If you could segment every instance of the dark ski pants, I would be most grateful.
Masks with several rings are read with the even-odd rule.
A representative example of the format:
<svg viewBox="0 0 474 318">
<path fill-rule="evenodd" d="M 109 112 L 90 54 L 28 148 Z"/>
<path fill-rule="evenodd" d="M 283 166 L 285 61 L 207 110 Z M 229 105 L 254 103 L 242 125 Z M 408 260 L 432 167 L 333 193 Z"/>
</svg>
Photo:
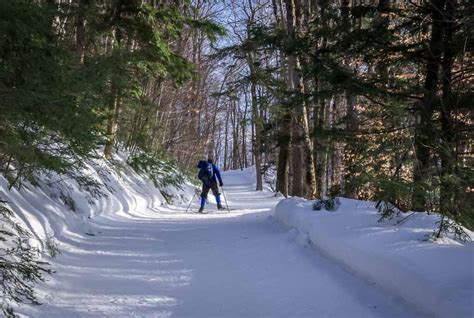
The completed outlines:
<svg viewBox="0 0 474 318">
<path fill-rule="evenodd" d="M 212 190 L 213 195 L 216 197 L 216 201 L 219 205 L 221 203 L 220 200 L 220 196 L 217 180 L 213 180 L 210 184 L 206 185 L 207 184 L 203 184 L 202 188 L 201 197 L 201 205 L 202 207 L 205 203 L 209 190 Z"/>
</svg>

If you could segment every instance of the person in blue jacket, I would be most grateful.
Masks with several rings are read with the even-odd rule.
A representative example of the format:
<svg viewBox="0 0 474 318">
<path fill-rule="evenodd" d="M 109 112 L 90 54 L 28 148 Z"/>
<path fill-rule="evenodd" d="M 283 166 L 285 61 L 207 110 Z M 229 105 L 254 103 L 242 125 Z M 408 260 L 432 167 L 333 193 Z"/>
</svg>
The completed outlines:
<svg viewBox="0 0 474 318">
<path fill-rule="evenodd" d="M 199 211 L 201 213 L 203 212 L 209 190 L 212 190 L 214 196 L 216 197 L 217 207 L 219 210 L 223 210 L 224 208 L 221 203 L 220 195 L 219 191 L 218 182 L 220 187 L 223 187 L 223 183 L 221 175 L 219 170 L 213 162 L 213 160 L 209 158 L 207 161 L 203 160 L 199 161 L 198 166 L 199 170 L 198 177 L 202 182 L 201 205 Z"/>
</svg>

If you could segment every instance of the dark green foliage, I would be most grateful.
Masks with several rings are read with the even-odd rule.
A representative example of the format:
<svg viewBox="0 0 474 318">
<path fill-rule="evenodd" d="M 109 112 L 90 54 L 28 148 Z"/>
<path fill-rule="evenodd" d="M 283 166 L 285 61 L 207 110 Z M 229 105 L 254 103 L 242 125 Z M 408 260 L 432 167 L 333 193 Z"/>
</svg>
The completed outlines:
<svg viewBox="0 0 474 318">
<path fill-rule="evenodd" d="M 109 106 L 105 112 L 108 117 L 108 125 L 113 121 L 118 125 L 118 132 L 107 135 L 107 139 L 114 139 L 114 144 L 121 143 L 131 152 L 141 149 L 151 153 L 157 153 L 163 150 L 156 140 L 161 127 L 157 127 L 156 117 L 160 108 L 158 95 L 164 83 L 179 86 L 196 76 L 194 66 L 183 55 L 183 48 L 176 44 L 189 32 L 202 32 L 212 43 L 224 30 L 218 25 L 207 20 L 195 19 L 180 3 L 156 4 L 117 1 L 117 3 L 103 10 L 98 9 L 88 18 L 91 23 L 88 27 L 94 36 L 91 41 L 100 46 L 106 38 L 111 38 L 115 41 L 108 51 L 88 57 L 86 63 L 93 71 L 103 76 L 103 91 L 107 92 L 108 98 L 103 104 Z M 110 104 L 117 100 L 118 105 L 111 109 Z M 190 6 L 190 12 L 194 7 Z"/>
<path fill-rule="evenodd" d="M 334 166 L 327 167 L 332 155 L 338 155 L 337 148 L 341 149 L 343 175 L 341 189 L 345 196 L 377 201 L 382 220 L 389 219 L 396 213 L 411 210 L 437 212 L 473 228 L 474 212 L 472 185 L 474 176 L 472 149 L 472 107 L 468 100 L 471 95 L 473 72 L 469 65 L 472 58 L 472 22 L 469 18 L 473 11 L 472 3 L 464 1 L 425 1 L 420 3 L 384 1 L 366 3 L 320 1 L 315 4 L 316 9 L 309 18 L 303 18 L 294 38 L 282 24 L 249 26 L 249 39 L 240 47 L 231 47 L 226 50 L 239 56 L 248 51 L 277 52 L 274 57 L 278 62 L 267 67 L 260 62 L 256 67 L 259 81 L 277 102 L 271 103 L 272 122 L 279 126 L 285 110 L 293 111 L 304 102 L 312 106 L 312 135 L 315 151 L 317 176 L 330 175 L 320 182 L 339 183 L 339 175 L 333 178 Z M 288 91 L 285 80 L 278 82 L 276 74 L 284 75 L 291 57 L 301 59 L 305 93 L 293 94 Z M 294 144 L 301 141 L 287 133 L 277 134 L 272 146 L 281 146 L 277 141 L 290 141 Z M 315 203 L 316 210 L 324 208 L 324 199 Z M 319 193 L 320 198 L 328 193 Z"/>
<path fill-rule="evenodd" d="M 323 208 L 328 211 L 333 212 L 337 210 L 341 204 L 339 198 L 336 196 L 340 195 L 340 190 L 338 186 L 334 186 L 329 190 L 328 194 L 328 197 L 324 199 L 319 199 L 315 200 L 313 206 L 313 210 L 318 211 L 322 210 Z"/>
<path fill-rule="evenodd" d="M 68 21 L 75 21 L 78 9 L 74 3 L 57 5 L 41 4 L 26 0 L 14 1 L 0 0 L 0 100 L 0 173 L 7 177 L 11 184 L 19 185 L 23 180 L 34 181 L 39 172 L 55 171 L 76 178 L 84 157 L 90 157 L 97 146 L 105 142 L 105 128 L 104 121 L 110 113 L 109 105 L 113 99 L 119 100 L 123 113 L 123 117 L 117 118 L 120 138 L 130 146 L 139 147 L 153 152 L 157 149 L 149 149 L 153 127 L 145 124 L 136 129 L 126 121 L 137 113 L 148 113 L 154 106 L 146 89 L 156 78 L 169 79 L 178 85 L 193 76 L 193 65 L 176 52 L 172 43 L 186 30 L 191 28 L 200 29 L 213 39 L 223 33 L 222 28 L 209 21 L 193 19 L 185 14 L 179 5 L 154 6 L 124 1 L 114 1 L 104 4 L 90 3 L 85 13 L 87 51 L 82 64 L 73 50 L 75 26 Z M 101 49 L 108 38 L 115 42 L 107 49 Z M 64 21 L 64 30 L 59 31 L 55 21 Z"/>
<path fill-rule="evenodd" d="M 173 203 L 174 196 L 167 192 L 167 187 L 173 187 L 177 189 L 181 189 L 186 180 L 190 180 L 190 178 L 183 173 L 183 169 L 179 167 L 176 162 L 153 156 L 143 152 L 140 153 L 129 158 L 128 163 L 135 171 L 153 182 L 155 186 L 159 189 L 164 198 L 169 205 Z"/>
<path fill-rule="evenodd" d="M 47 250 L 50 257 L 52 258 L 56 258 L 57 255 L 61 254 L 61 250 L 59 248 L 58 244 L 54 238 L 52 237 L 48 237 L 45 242 L 45 246 Z"/>
<path fill-rule="evenodd" d="M 167 161 L 142 152 L 142 153 L 128 159 L 128 164 L 138 173 L 145 176 L 153 182 L 156 187 L 164 191 L 166 187 L 171 186 L 180 189 L 186 179 L 184 175 L 180 171 L 176 163 L 172 161 Z"/>
<path fill-rule="evenodd" d="M 323 206 L 324 208 L 324 204 L 323 200 L 319 199 L 315 201 L 313 205 L 313 210 L 318 211 L 322 210 Z"/>
<path fill-rule="evenodd" d="M 33 180 L 36 171 L 55 171 L 66 174 L 80 168 L 81 157 L 88 154 L 98 142 L 97 126 L 99 119 L 94 110 L 94 105 L 83 92 L 87 87 L 86 79 L 78 73 L 72 56 L 64 47 L 62 41 L 54 31 L 52 27 L 53 12 L 46 6 L 40 6 L 29 1 L 2 1 L 0 3 L 0 77 L 0 153 L 0 172 L 8 178 L 11 184 L 18 184 L 23 179 Z"/>
<path fill-rule="evenodd" d="M 455 221 L 450 219 L 443 215 L 437 223 L 438 227 L 430 237 L 435 240 L 440 238 L 446 235 L 452 235 L 454 239 L 463 242 L 473 242 L 470 236 L 459 223 Z"/>
<path fill-rule="evenodd" d="M 437 211 L 450 218 L 458 220 L 468 219 L 474 209 L 472 203 L 468 198 L 472 192 L 469 185 L 473 172 L 470 155 L 464 156 L 455 149 L 472 140 L 472 136 L 463 133 L 468 120 L 449 114 L 451 112 L 470 116 L 462 101 L 469 92 L 467 80 L 473 72 L 464 79 L 459 78 L 450 82 L 440 74 L 435 98 L 432 102 L 433 115 L 420 124 L 425 112 L 422 108 L 423 98 L 426 94 L 425 82 L 427 63 L 432 57 L 433 52 L 429 42 L 433 23 L 432 12 L 437 10 L 446 15 L 444 19 L 452 19 L 457 27 L 452 42 L 438 43 L 438 45 L 448 45 L 454 57 L 454 70 L 465 67 L 470 54 L 466 52 L 467 34 L 471 28 L 465 18 L 473 10 L 466 1 L 457 2 L 452 15 L 446 14 L 447 7 L 433 8 L 433 1 L 426 1 L 419 5 L 406 2 L 403 6 L 392 3 L 386 8 L 362 4 L 348 7 L 346 13 L 351 20 L 338 19 L 340 7 L 328 5 L 325 9 L 326 16 L 315 19 L 312 30 L 301 44 L 315 45 L 323 36 L 327 42 L 325 49 L 315 50 L 306 71 L 324 81 L 325 89 L 316 93 L 316 97 L 326 98 L 348 93 L 358 99 L 358 131 L 349 131 L 344 125 L 345 118 L 335 125 L 343 128 L 338 131 L 323 129 L 315 130 L 315 136 L 331 136 L 330 142 L 344 141 L 346 162 L 345 191 L 360 198 L 380 201 L 379 210 L 383 219 L 391 218 L 394 212 L 410 210 L 414 204 L 413 198 L 421 197 L 425 200 L 422 210 Z M 414 150 L 417 143 L 428 149 L 427 168 L 419 180 L 413 177 L 418 153 Z M 459 90 L 446 98 L 446 91 L 441 91 L 442 85 L 458 85 L 467 88 Z M 440 116 L 448 113 L 451 130 L 446 132 Z M 449 57 L 445 51 L 440 59 L 446 61 Z M 443 40 L 447 41 L 447 34 L 444 30 Z M 443 198 L 443 186 L 446 193 L 447 200 Z M 325 19 L 332 23 L 321 23 Z"/>
<path fill-rule="evenodd" d="M 160 190 L 160 192 L 163 196 L 167 204 L 172 204 L 173 202 L 173 196 L 164 190 Z"/>
<path fill-rule="evenodd" d="M 0 0 L 0 175 L 6 177 L 11 186 L 20 186 L 26 181 L 57 192 L 64 204 L 74 211 L 76 207 L 63 180 L 71 178 L 77 181 L 82 189 L 90 192 L 93 198 L 103 195 L 98 184 L 82 172 L 87 160 L 97 157 L 97 152 L 110 138 L 106 121 L 113 117 L 118 130 L 116 141 L 127 144 L 127 149 L 138 154 L 129 163 L 140 173 L 147 174 L 158 187 L 181 186 L 185 177 L 179 173 L 176 165 L 142 153 L 138 149 L 144 149 L 151 153 L 159 153 L 161 148 L 152 142 L 156 128 L 148 122 L 133 121 L 136 114 L 148 119 L 145 115 L 156 109 L 155 96 L 150 96 L 149 90 L 158 80 L 167 81 L 179 85 L 193 77 L 193 65 L 183 57 L 177 48 L 176 42 L 189 30 L 199 30 L 212 40 L 223 33 L 222 28 L 212 22 L 191 18 L 192 5 L 188 3 L 151 4 L 134 1 L 65 1 Z M 1 249 L 0 266 L 2 277 L 2 309 L 7 316 L 15 315 L 8 305 L 9 301 L 37 303 L 33 288 L 33 284 L 43 279 L 42 273 L 49 273 L 46 264 L 38 260 L 39 252 L 27 244 L 28 232 L 16 225 L 12 212 L 0 204 L 0 221 L 4 226 L 0 232 Z M 44 244 L 53 258 L 59 251 L 51 238 Z M 79 43 L 79 24 L 81 18 L 85 38 Z M 119 106 L 111 110 L 114 102 Z"/>
<path fill-rule="evenodd" d="M 336 197 L 329 197 L 331 198 L 323 199 L 318 199 L 314 201 L 313 206 L 313 210 L 318 211 L 325 209 L 326 211 L 333 212 L 335 211 L 339 208 L 340 204 L 340 200 Z"/>
<path fill-rule="evenodd" d="M 392 220 L 394 217 L 399 215 L 400 211 L 392 204 L 388 202 L 384 201 L 379 201 L 376 206 L 377 209 L 380 216 L 378 222 L 384 222 L 388 220 Z"/>
<path fill-rule="evenodd" d="M 0 303 L 0 307 L 7 318 L 16 316 L 10 306 L 11 303 L 27 303 L 35 305 L 39 304 L 34 291 L 34 285 L 39 282 L 44 280 L 44 274 L 51 274 L 52 272 L 48 267 L 48 263 L 40 260 L 39 255 L 39 251 L 35 248 L 30 246 L 28 240 L 31 234 L 16 222 L 12 211 L 6 207 L 6 203 L 2 201 L 0 204 L 0 222 L 1 226 L 0 235 L 0 241 L 3 245 L 0 248 L 0 292 L 2 295 L 2 300 Z"/>
</svg>

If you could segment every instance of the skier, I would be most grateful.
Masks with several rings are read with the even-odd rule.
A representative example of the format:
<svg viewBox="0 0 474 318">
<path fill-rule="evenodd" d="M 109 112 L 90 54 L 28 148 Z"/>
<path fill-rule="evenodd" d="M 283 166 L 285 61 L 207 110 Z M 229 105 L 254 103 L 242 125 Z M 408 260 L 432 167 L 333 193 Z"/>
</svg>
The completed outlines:
<svg viewBox="0 0 474 318">
<path fill-rule="evenodd" d="M 218 186 L 217 181 L 219 181 L 219 186 L 222 187 L 223 183 L 220 172 L 216 165 L 213 164 L 213 161 L 210 157 L 207 161 L 203 160 L 199 161 L 198 166 L 199 169 L 198 178 L 202 181 L 201 204 L 199 211 L 201 213 L 203 212 L 206 201 L 207 195 L 210 189 L 211 189 L 216 199 L 217 205 L 218 210 L 223 210 L 224 208 L 221 203 L 220 195 Z"/>
</svg>

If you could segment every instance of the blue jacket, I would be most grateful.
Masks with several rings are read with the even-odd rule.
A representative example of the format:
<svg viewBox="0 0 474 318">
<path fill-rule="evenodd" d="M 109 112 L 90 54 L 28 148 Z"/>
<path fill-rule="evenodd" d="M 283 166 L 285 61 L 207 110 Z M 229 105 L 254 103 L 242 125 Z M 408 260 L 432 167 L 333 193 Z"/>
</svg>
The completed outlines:
<svg viewBox="0 0 474 318">
<path fill-rule="evenodd" d="M 211 164 L 213 169 L 214 173 L 212 181 L 214 181 L 218 180 L 220 182 L 218 183 L 223 183 L 222 178 L 220 172 L 218 168 L 215 164 Z M 209 164 L 207 161 L 201 160 L 198 164 L 198 169 L 204 168 Z M 198 177 L 199 179 L 199 175 L 198 173 Z"/>
</svg>

